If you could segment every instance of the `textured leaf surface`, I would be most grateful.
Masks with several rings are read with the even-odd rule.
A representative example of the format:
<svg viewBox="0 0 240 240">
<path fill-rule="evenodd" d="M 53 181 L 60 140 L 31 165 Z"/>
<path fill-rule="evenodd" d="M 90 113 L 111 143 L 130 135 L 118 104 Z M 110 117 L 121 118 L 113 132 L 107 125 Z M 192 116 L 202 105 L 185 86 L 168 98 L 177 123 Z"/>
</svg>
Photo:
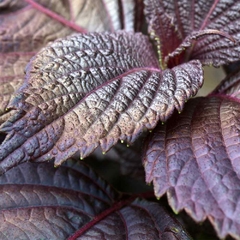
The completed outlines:
<svg viewBox="0 0 240 240">
<path fill-rule="evenodd" d="M 13 169 L 0 177 L 0 219 L 1 223 L 0 230 L 0 235 L 2 240 L 13 239 L 49 239 L 53 240 L 66 239 L 77 230 L 85 228 L 77 239 L 140 239 L 144 238 L 153 239 L 190 239 L 179 223 L 167 214 L 166 212 L 159 204 L 142 200 L 137 200 L 127 203 L 127 206 L 122 205 L 117 193 L 104 181 L 86 166 L 72 161 L 69 161 L 59 168 L 53 168 L 53 163 L 29 164 L 23 164 Z M 104 218 L 101 218 L 101 214 L 108 211 Z M 99 218 L 100 220 L 91 225 L 89 224 Z M 119 204 L 119 208 L 110 209 Z"/>
<path fill-rule="evenodd" d="M 65 19 L 66 25 L 62 24 L 58 20 L 48 16 L 24 1 L 18 1 L 4 1 L 0 6 L 1 13 L 0 20 L 0 51 L 3 52 L 12 51 L 17 48 L 23 51 L 34 51 L 46 45 L 50 41 L 69 35 L 75 30 L 71 28 L 71 24 L 85 28 L 88 31 L 115 31 L 123 28 L 123 19 L 127 18 L 128 25 L 125 23 L 127 30 L 134 30 L 135 12 L 138 12 L 135 5 L 135 1 L 130 1 L 129 3 L 125 3 L 125 1 L 121 4 L 116 0 L 89 1 L 85 0 L 76 1 L 54 0 L 40 0 L 35 2 L 46 9 L 54 12 L 64 19 Z M 129 18 L 131 14 L 132 19 Z M 122 16 L 119 15 L 122 12 Z"/>
<path fill-rule="evenodd" d="M 240 170 L 239 166 L 240 156 L 239 146 L 240 142 L 240 104 L 229 97 L 213 97 L 209 98 L 198 98 L 190 100 L 185 106 L 183 113 L 179 115 L 175 115 L 163 126 L 159 125 L 148 139 L 144 156 L 144 162 L 147 182 L 153 182 L 156 196 L 160 197 L 167 192 L 169 202 L 172 208 L 177 212 L 184 208 L 196 221 L 202 221 L 207 218 L 211 221 L 220 237 L 223 238 L 229 234 L 238 240 L 240 235 L 240 224 L 239 220 L 240 212 Z"/>
<path fill-rule="evenodd" d="M 236 42 L 235 43 L 216 33 L 200 38 L 198 38 L 195 42 L 193 37 L 191 41 L 192 42 L 191 47 L 186 50 L 185 56 L 181 56 L 180 62 L 185 61 L 188 59 L 198 59 L 205 64 L 212 64 L 216 66 L 230 62 L 237 61 L 240 56 L 240 27 L 238 23 L 240 18 L 239 12 L 240 10 L 240 2 L 232 0 L 228 1 L 220 0 L 203 1 L 203 0 L 198 1 L 170 0 L 172 1 L 152 0 L 145 0 L 146 9 L 145 11 L 147 19 L 151 29 L 158 33 L 160 38 L 160 42 L 163 49 L 166 44 L 168 52 L 173 51 L 173 49 L 180 41 L 183 43 L 189 41 L 189 37 L 195 32 L 201 33 L 202 31 L 210 29 L 220 31 L 225 34 L 234 38 Z M 167 36 L 175 36 L 175 40 L 169 44 L 169 40 Z M 162 27 L 159 27 L 158 23 L 164 23 Z M 162 53 L 164 58 L 167 52 L 166 51 Z M 180 59 L 175 59 L 175 65 Z"/>
<path fill-rule="evenodd" d="M 240 98 L 240 71 L 238 70 L 231 74 L 226 76 L 226 78 L 222 80 L 222 81 L 219 85 L 212 93 L 213 94 L 218 94 L 231 96 L 231 98 L 235 98 L 235 99 L 237 102 Z"/>
<path fill-rule="evenodd" d="M 24 53 L 21 52 L 17 53 L 0 54 L 0 124 L 4 123 L 6 113 L 6 109 L 16 90 L 22 85 L 24 77 L 24 69 L 27 64 L 32 56 L 34 55 L 34 52 L 28 52 Z"/>
<path fill-rule="evenodd" d="M 123 1 L 121 5 L 117 0 L 103 1 L 87 1 L 85 0 L 77 1 L 49 0 L 51 1 L 42 0 L 36 2 L 46 9 L 52 11 L 65 19 L 66 25 L 65 25 L 41 12 L 36 8 L 24 1 L 3 1 L 0 5 L 0 9 L 1 13 L 0 18 L 0 76 L 0 125 L 14 112 L 6 113 L 6 108 L 14 93 L 23 82 L 24 76 L 24 70 L 26 65 L 30 59 L 38 50 L 49 42 L 61 37 L 67 36 L 75 30 L 70 26 L 81 26 L 90 31 L 102 31 L 107 30 L 112 31 L 124 28 L 131 31 L 137 27 L 136 22 L 142 12 L 141 4 L 136 5 L 135 0 L 127 2 Z M 28 1 L 34 3 L 36 1 Z"/>
<path fill-rule="evenodd" d="M 20 162 L 31 160 L 45 161 L 55 157 L 55 165 L 60 164 L 79 150 L 82 157 L 89 155 L 99 144 L 105 152 L 120 139 L 131 143 L 146 128 L 151 129 L 156 125 L 158 120 L 165 121 L 172 113 L 175 107 L 180 112 L 186 100 L 197 92 L 202 83 L 202 67 L 199 61 L 193 61 L 179 66 L 170 70 L 160 71 L 152 49 L 146 37 L 141 34 L 119 33 L 113 34 L 88 34 L 72 36 L 66 39 L 57 41 L 50 46 L 42 50 L 30 63 L 27 69 L 27 79 L 11 106 L 19 110 L 17 114 L 3 125 L 1 130 L 9 134 L 0 148 L 1 169 L 4 171 Z"/>
</svg>

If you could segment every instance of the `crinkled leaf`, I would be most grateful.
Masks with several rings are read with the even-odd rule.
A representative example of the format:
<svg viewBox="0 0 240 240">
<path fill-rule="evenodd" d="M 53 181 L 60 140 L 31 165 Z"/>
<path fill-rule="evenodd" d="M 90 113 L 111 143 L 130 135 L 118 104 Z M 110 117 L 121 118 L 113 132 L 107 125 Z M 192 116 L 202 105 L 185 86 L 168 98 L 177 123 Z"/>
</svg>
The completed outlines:
<svg viewBox="0 0 240 240">
<path fill-rule="evenodd" d="M 164 61 L 166 56 L 175 50 L 181 43 L 183 38 L 181 34 L 178 30 L 176 25 L 174 25 L 174 20 L 171 16 L 166 13 L 165 12 L 163 8 L 158 6 L 160 2 L 149 1 L 145 1 L 145 6 L 144 11 L 146 18 L 147 21 L 149 25 L 149 29 L 148 29 L 151 37 L 155 42 L 157 46 L 158 54 L 159 55 L 160 67 L 163 69 L 167 67 L 167 63 L 168 62 Z"/>
<path fill-rule="evenodd" d="M 127 30 L 133 30 L 134 28 L 136 1 L 131 1 L 125 4 L 125 0 L 121 5 L 117 0 L 86 1 L 88 0 L 75 1 L 55 0 L 48 1 L 50 0 L 28 1 L 29 2 L 36 2 L 47 10 L 57 14 L 65 20 L 65 25 L 52 16 L 47 15 L 35 8 L 30 4 L 24 1 L 18 1 L 5 1 L 0 4 L 1 15 L 0 18 L 0 52 L 6 52 L 20 49 L 23 51 L 35 51 L 45 45 L 50 41 L 69 35 L 74 31 L 78 31 L 78 29 L 71 28 L 72 25 L 76 26 L 80 26 L 84 28 L 88 31 L 115 31 L 121 29 L 126 26 Z M 122 23 L 122 17 L 124 20 L 126 14 L 127 23 Z"/>
<path fill-rule="evenodd" d="M 160 125 L 155 128 L 152 135 L 148 139 L 144 156 L 144 162 L 146 174 L 146 181 L 154 184 L 155 195 L 159 197 L 167 193 L 169 202 L 172 208 L 177 212 L 184 208 L 196 221 L 202 221 L 207 218 L 211 221 L 220 237 L 223 238 L 229 234 L 238 240 L 240 235 L 240 225 L 239 221 L 240 211 L 240 200 L 239 202 L 240 191 L 239 187 L 240 183 L 240 153 L 239 149 L 240 139 L 240 104 L 229 97 L 210 97 L 208 98 L 198 98 L 190 100 L 185 106 L 183 113 L 179 115 L 173 115 L 171 119 L 164 126 Z"/>
<path fill-rule="evenodd" d="M 240 2 L 232 0 L 228 1 L 220 0 L 202 1 L 204 0 L 197 1 L 173 0 L 169 1 L 155 0 L 145 0 L 146 9 L 145 11 L 147 20 L 150 28 L 154 30 L 156 34 L 159 33 L 160 43 L 162 49 L 166 44 L 167 49 L 162 52 L 162 56 L 165 61 L 165 64 L 173 64 L 169 60 L 164 58 L 168 52 L 172 51 L 174 57 L 172 60 L 175 64 L 191 59 L 199 59 L 204 64 L 212 64 L 215 66 L 219 66 L 226 63 L 236 61 L 240 58 L 240 27 L 238 23 L 240 19 L 239 10 L 240 12 Z M 185 55 L 177 56 L 173 49 L 180 41 L 182 43 L 181 50 L 178 54 L 185 50 Z M 175 39 L 171 46 L 168 44 L 169 38 L 165 36 L 170 36 Z M 204 31 L 209 31 L 209 35 L 204 34 Z M 159 26 L 159 23 L 163 23 L 163 26 Z M 230 41 L 225 38 L 230 38 Z M 197 39 L 194 38 L 198 35 Z"/>
<path fill-rule="evenodd" d="M 0 54 L 0 124 L 4 123 L 5 118 L 8 114 L 6 112 L 6 109 L 14 94 L 17 89 L 22 85 L 24 77 L 24 69 L 27 64 L 32 56 L 36 53 L 32 52 L 25 52 L 27 53 L 17 52 L 19 53 Z M 13 114 L 14 113 L 9 113 L 9 114 Z"/>
<path fill-rule="evenodd" d="M 197 92 L 203 81 L 202 64 L 196 60 L 178 66 L 170 70 L 160 71 L 153 51 L 147 38 L 141 34 L 119 32 L 112 34 L 101 34 L 97 33 L 76 35 L 57 41 L 41 51 L 36 57 L 32 59 L 27 69 L 27 76 L 26 81 L 11 105 L 19 112 L 11 119 L 2 125 L 1 131 L 8 133 L 6 140 L 0 147 L 0 165 L 3 172 L 18 163 L 30 160 L 45 161 L 55 157 L 55 164 L 58 165 L 78 151 L 82 158 L 88 155 L 100 144 L 104 153 L 120 139 L 132 143 L 145 128 L 153 129 L 159 120 L 164 121 L 172 114 L 175 108 L 180 112 L 186 100 Z"/>
<path fill-rule="evenodd" d="M 151 237 L 151 239 L 190 239 L 180 224 L 170 216 L 167 213 L 159 204 L 143 200 L 121 200 L 118 193 L 86 166 L 72 161 L 69 161 L 59 168 L 53 168 L 53 163 L 29 164 L 25 164 L 18 166 L 0 177 L 0 235 L 2 240 L 13 239 L 49 239 L 53 240 L 66 239 L 79 230 L 79 238 L 73 237 L 70 239 L 137 239 Z"/>
<path fill-rule="evenodd" d="M 1 54 L 0 67 L 0 125 L 7 119 L 8 115 L 12 115 L 14 113 L 7 113 L 6 110 L 8 103 L 11 99 L 16 89 L 22 84 L 24 76 L 24 70 L 26 65 L 30 59 L 41 47 L 45 46 L 48 42 L 67 35 L 79 29 L 70 28 L 73 24 L 76 28 L 79 25 L 90 31 L 117 30 L 123 28 L 130 30 L 135 29 L 136 22 L 142 10 L 141 3 L 137 5 L 135 0 L 128 2 L 124 1 L 120 4 L 117 0 L 104 1 L 72 1 L 54 0 L 48 1 L 44 0 L 38 1 L 18 1 L 4 1 L 0 3 L 0 9 L 1 13 L 0 20 L 0 50 Z M 43 13 L 37 8 L 27 2 L 39 4 L 47 10 L 59 15 L 65 20 L 66 26 L 56 19 Z"/>
</svg>

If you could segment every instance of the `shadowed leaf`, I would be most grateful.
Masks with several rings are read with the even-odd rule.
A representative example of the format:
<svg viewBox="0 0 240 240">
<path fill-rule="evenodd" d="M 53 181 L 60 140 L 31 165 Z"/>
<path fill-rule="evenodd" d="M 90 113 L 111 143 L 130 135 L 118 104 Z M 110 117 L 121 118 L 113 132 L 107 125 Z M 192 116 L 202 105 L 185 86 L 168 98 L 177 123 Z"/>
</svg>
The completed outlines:
<svg viewBox="0 0 240 240">
<path fill-rule="evenodd" d="M 122 143 L 118 143 L 107 152 L 107 154 L 102 154 L 102 152 L 99 148 L 95 150 L 91 156 L 93 156 L 99 161 L 109 161 L 118 163 L 119 165 L 120 174 L 124 176 L 128 176 L 128 177 L 144 181 L 145 177 L 145 172 L 143 167 L 141 158 L 142 154 L 142 149 L 143 139 L 144 138 L 140 137 L 131 145 L 126 144 L 123 140 Z"/>
<path fill-rule="evenodd" d="M 229 234 L 239 240 L 240 232 L 240 226 L 239 222 L 240 210 L 240 203 L 239 199 L 240 191 L 239 187 L 240 183 L 240 170 L 239 166 L 240 156 L 239 148 L 240 140 L 240 108 L 239 102 L 230 97 L 220 97 L 198 98 L 190 100 L 185 106 L 183 113 L 179 115 L 174 114 L 164 127 L 160 125 L 153 131 L 146 144 L 144 159 L 144 163 L 146 174 L 146 181 L 149 183 L 153 181 L 156 196 L 159 197 L 166 193 L 171 207 L 177 212 L 184 209 L 197 221 L 202 221 L 208 218 L 215 228 L 219 237 L 224 238 Z"/>
<path fill-rule="evenodd" d="M 5 141 L 0 148 L 0 166 L 3 172 L 18 163 L 30 160 L 45 161 L 55 157 L 55 164 L 59 165 L 70 156 L 79 151 L 82 158 L 90 154 L 99 144 L 104 152 L 108 150 L 120 139 L 132 143 L 145 128 L 151 129 L 155 127 L 158 121 L 165 121 L 173 112 L 175 107 L 180 112 L 186 100 L 196 93 L 203 81 L 202 67 L 199 61 L 192 61 L 164 71 L 158 70 L 158 64 L 147 38 L 141 34 L 119 32 L 114 34 L 94 34 L 75 35 L 56 42 L 39 52 L 37 56 L 33 58 L 27 68 L 27 77 L 17 96 L 10 106 L 18 110 L 17 114 L 11 119 L 2 125 L 1 131 L 9 133 Z"/>
<path fill-rule="evenodd" d="M 233 72 L 233 73 L 226 76 L 226 78 L 222 80 L 222 81 L 212 93 L 213 94 L 218 94 L 231 96 L 231 98 L 235 98 L 238 102 L 240 98 L 240 71 L 238 68 L 238 70 Z"/>
<path fill-rule="evenodd" d="M 240 20 L 239 10 L 240 12 L 240 2 L 232 0 L 228 1 L 220 0 L 203 1 L 203 0 L 198 1 L 170 0 L 172 1 L 152 0 L 145 0 L 144 2 L 146 6 L 145 13 L 150 29 L 157 36 L 153 36 L 157 39 L 157 44 L 161 50 L 160 55 L 160 59 L 163 66 L 172 66 L 191 59 L 198 59 L 204 64 L 212 64 L 215 66 L 219 66 L 226 63 L 236 61 L 240 58 L 240 28 L 239 24 L 235 24 Z M 173 52 L 176 47 L 180 48 L 182 51 Z M 169 36 L 171 40 L 169 42 Z"/>
<path fill-rule="evenodd" d="M 135 200 L 131 198 L 123 200 L 119 199 L 120 195 L 86 166 L 82 164 L 73 162 L 71 160 L 59 168 L 53 168 L 53 163 L 29 164 L 23 164 L 11 170 L 0 177 L 0 219 L 1 223 L 0 230 L 0 235 L 2 240 L 13 239 L 51 239 L 51 240 L 68 239 L 135 239 L 145 238 L 158 239 L 162 237 L 166 237 L 166 239 L 191 239 L 178 222 L 171 217 L 167 213 L 159 204 L 143 200 Z M 78 230 L 77 234 L 74 233 Z"/>
</svg>

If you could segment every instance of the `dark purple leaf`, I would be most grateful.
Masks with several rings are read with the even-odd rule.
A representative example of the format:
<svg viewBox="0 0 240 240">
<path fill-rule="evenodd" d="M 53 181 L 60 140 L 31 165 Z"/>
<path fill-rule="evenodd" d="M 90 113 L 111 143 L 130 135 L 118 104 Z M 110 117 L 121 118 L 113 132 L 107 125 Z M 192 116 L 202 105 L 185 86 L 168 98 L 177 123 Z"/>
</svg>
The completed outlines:
<svg viewBox="0 0 240 240">
<path fill-rule="evenodd" d="M 120 172 L 121 175 L 127 176 L 136 179 L 143 180 L 144 182 L 145 176 L 145 172 L 143 167 L 141 158 L 142 154 L 142 149 L 143 139 L 144 138 L 140 137 L 131 145 L 125 144 L 123 140 L 122 143 L 118 143 L 113 147 L 108 152 L 107 154 L 102 154 L 102 152 L 99 148 L 95 150 L 91 156 L 95 157 L 97 161 L 110 161 L 115 162 L 119 164 Z"/>
<path fill-rule="evenodd" d="M 180 112 L 186 100 L 196 93 L 201 85 L 203 80 L 201 63 L 197 60 L 163 71 L 158 70 L 158 64 L 147 38 L 141 34 L 119 32 L 112 34 L 92 34 L 76 35 L 57 41 L 39 52 L 37 56 L 33 58 L 28 66 L 26 80 L 11 106 L 19 111 L 14 117 L 2 125 L 1 131 L 8 133 L 6 140 L 0 147 L 0 168 L 5 171 L 18 163 L 30 160 L 45 161 L 55 157 L 55 164 L 59 165 L 70 156 L 79 151 L 82 158 L 89 155 L 99 144 L 104 153 L 120 139 L 132 143 L 145 128 L 151 129 L 155 127 L 158 121 L 165 121 L 173 112 L 175 107 Z"/>
<path fill-rule="evenodd" d="M 165 62 L 165 57 L 166 57 L 178 47 L 181 43 L 183 38 L 181 34 L 178 30 L 176 25 L 174 25 L 174 20 L 171 15 L 166 14 L 163 8 L 159 7 L 160 1 L 159 2 L 149 1 L 145 1 L 145 6 L 144 10 L 146 18 L 147 21 L 149 25 L 149 29 L 148 29 L 151 37 L 155 42 L 156 43 L 158 52 L 160 65 L 161 69 L 165 69 L 168 66 L 166 60 Z"/>
<path fill-rule="evenodd" d="M 123 0 L 119 1 L 115 0 L 115 1 L 119 3 L 120 2 L 120 8 L 118 12 L 117 13 L 118 14 L 122 13 L 122 28 L 120 29 L 123 29 L 127 31 L 141 31 L 142 26 L 144 17 L 143 16 L 143 0 Z M 114 10 L 111 8 L 109 8 L 110 11 Z M 108 1 L 105 0 L 107 4 Z M 117 14 L 116 13 L 112 13 L 115 14 Z M 114 29 L 117 30 L 119 29 Z"/>
<path fill-rule="evenodd" d="M 131 197 L 125 200 L 121 200 L 118 193 L 111 188 L 107 183 L 100 178 L 90 169 L 84 165 L 70 160 L 65 164 L 59 168 L 53 168 L 53 163 L 29 164 L 23 164 L 11 170 L 0 177 L 0 235 L 2 240 L 13 239 L 49 239 L 53 240 L 66 239 L 125 239 L 177 239 L 191 239 L 178 222 L 171 217 L 167 213 L 159 204 L 143 200 L 135 200 Z"/>
<path fill-rule="evenodd" d="M 239 240 L 240 232 L 240 225 L 239 221 L 240 211 L 240 203 L 239 199 L 240 193 L 240 153 L 239 149 L 240 139 L 240 107 L 239 103 L 229 96 L 218 97 L 200 98 L 192 99 L 186 104 L 183 112 L 179 115 L 176 114 L 163 126 L 159 124 L 147 141 L 144 156 L 144 163 L 146 174 L 146 181 L 149 183 L 153 181 L 156 196 L 159 197 L 166 193 L 171 207 L 177 212 L 184 209 L 197 221 L 202 221 L 208 218 L 211 222 L 216 230 L 219 237 L 224 238 L 229 234 Z"/>
<path fill-rule="evenodd" d="M 240 19 L 239 10 L 240 12 L 240 2 L 232 0 L 228 1 L 220 0 L 202 1 L 204 0 L 196 1 L 172 0 L 168 1 L 158 0 L 145 0 L 146 10 L 145 9 L 146 18 L 150 27 L 150 31 L 152 30 L 159 38 L 161 52 L 160 57 L 162 57 L 163 66 L 172 66 L 191 59 L 199 59 L 204 64 L 212 64 L 215 66 L 219 66 L 226 63 L 236 61 L 240 58 L 240 27 L 237 23 Z M 179 44 L 182 43 L 182 47 L 179 53 L 186 51 L 178 57 L 176 53 L 172 54 L 174 58 L 171 59 L 171 56 L 165 55 L 174 52 L 174 48 Z M 206 35 L 206 31 L 210 33 Z M 167 49 L 164 49 L 166 44 Z M 170 41 L 168 37 L 172 38 Z"/>
<path fill-rule="evenodd" d="M 212 93 L 212 94 L 216 94 L 227 95 L 231 97 L 231 98 L 235 98 L 236 101 L 239 101 L 240 97 L 240 71 L 238 70 L 227 76 L 222 81 L 219 85 Z"/>
</svg>

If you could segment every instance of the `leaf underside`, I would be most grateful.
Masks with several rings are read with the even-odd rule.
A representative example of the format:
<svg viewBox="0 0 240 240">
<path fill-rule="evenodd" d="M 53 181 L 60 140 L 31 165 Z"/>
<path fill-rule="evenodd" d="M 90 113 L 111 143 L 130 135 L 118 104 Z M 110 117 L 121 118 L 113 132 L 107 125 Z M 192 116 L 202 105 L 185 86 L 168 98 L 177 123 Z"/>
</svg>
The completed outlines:
<svg viewBox="0 0 240 240">
<path fill-rule="evenodd" d="M 240 177 L 240 154 L 239 150 L 240 138 L 240 107 L 239 102 L 228 96 L 224 97 L 198 98 L 190 100 L 185 106 L 183 113 L 179 115 L 175 115 L 169 120 L 165 126 L 159 125 L 148 139 L 146 149 L 144 155 L 144 163 L 146 175 L 146 181 L 149 183 L 153 181 L 156 196 L 160 197 L 167 192 L 170 206 L 177 212 L 184 209 L 197 221 L 202 221 L 208 218 L 215 228 L 219 237 L 224 238 L 229 234 L 238 240 L 240 235 L 240 225 L 239 221 L 240 211 L 239 191 Z"/>
<path fill-rule="evenodd" d="M 110 186 L 85 165 L 70 160 L 65 164 L 58 168 L 53 168 L 53 163 L 30 164 L 26 163 L 16 167 L 0 177 L 0 235 L 2 240 L 13 239 L 49 239 L 53 240 L 66 239 L 76 231 L 86 228 L 77 238 L 70 239 L 138 239 L 143 238 L 160 239 L 190 239 L 179 223 L 166 213 L 166 212 L 159 204 L 143 200 L 136 200 L 121 206 L 121 202 L 118 198 L 119 194 L 113 190 Z M 103 218 L 91 225 L 86 226 L 97 218 L 101 218 L 101 214 L 108 210 L 110 212 Z M 111 210 L 116 204 L 120 204 L 120 209 L 115 209 Z"/>
<path fill-rule="evenodd" d="M 76 35 L 57 41 L 41 51 L 30 63 L 27 68 L 26 80 L 10 106 L 19 111 L 11 119 L 2 125 L 1 131 L 7 133 L 6 141 L 0 147 L 0 166 L 3 172 L 20 162 L 31 160 L 44 161 L 55 158 L 55 164 L 59 165 L 70 156 L 79 151 L 82 158 L 88 155 L 100 144 L 104 153 L 120 139 L 132 143 L 145 128 L 151 129 L 155 127 L 158 121 L 165 121 L 173 112 L 175 107 L 180 112 L 186 100 L 196 93 L 203 81 L 201 62 L 195 60 L 164 71 L 159 70 L 157 60 L 147 38 L 141 34 L 119 32 L 113 34 L 107 33 L 103 34 L 97 33 Z"/>
</svg>

